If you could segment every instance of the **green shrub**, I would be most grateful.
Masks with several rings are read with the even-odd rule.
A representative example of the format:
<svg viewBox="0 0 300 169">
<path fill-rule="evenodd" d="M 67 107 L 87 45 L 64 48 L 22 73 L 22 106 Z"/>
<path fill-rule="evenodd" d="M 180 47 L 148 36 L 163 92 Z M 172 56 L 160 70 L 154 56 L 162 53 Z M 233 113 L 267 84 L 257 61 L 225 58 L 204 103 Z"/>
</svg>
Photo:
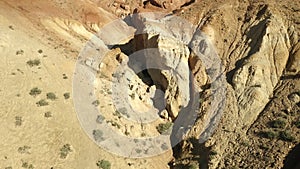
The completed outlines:
<svg viewBox="0 0 300 169">
<path fill-rule="evenodd" d="M 271 131 L 263 131 L 259 132 L 259 135 L 262 137 L 270 139 L 273 139 L 277 137 L 277 134 L 275 132 Z"/>
<path fill-rule="evenodd" d="M 97 107 L 98 105 L 99 107 L 100 101 L 98 100 L 96 100 L 92 102 L 93 105 Z"/>
<path fill-rule="evenodd" d="M 33 87 L 29 93 L 31 96 L 36 96 L 40 94 L 41 94 L 42 91 L 36 87 L 34 87 L 34 89 Z"/>
<path fill-rule="evenodd" d="M 47 98 L 48 99 L 52 100 L 56 100 L 57 99 L 56 95 L 52 92 L 50 92 L 46 94 Z"/>
<path fill-rule="evenodd" d="M 40 107 L 41 106 L 46 106 L 50 104 L 45 100 L 43 99 L 35 103 Z"/>
<path fill-rule="evenodd" d="M 22 117 L 20 116 L 16 116 L 15 119 L 15 125 L 17 126 L 21 126 L 23 122 Z"/>
<path fill-rule="evenodd" d="M 33 59 L 35 60 L 30 60 L 26 62 L 30 67 L 37 66 L 39 66 L 41 62 L 40 61 L 39 59 Z"/>
<path fill-rule="evenodd" d="M 70 97 L 70 93 L 66 92 L 68 93 L 64 93 L 63 95 L 65 99 L 69 99 Z"/>
<path fill-rule="evenodd" d="M 291 142 L 295 140 L 295 139 L 291 134 L 289 131 L 282 131 L 279 133 L 279 137 L 281 140 Z"/>
<path fill-rule="evenodd" d="M 104 139 L 103 135 L 103 131 L 102 131 L 98 129 L 97 130 L 93 130 L 93 136 L 95 140 L 95 141 L 100 142 L 98 141 L 103 141 Z"/>
<path fill-rule="evenodd" d="M 172 125 L 172 123 L 170 122 L 166 122 L 168 123 L 160 123 L 156 128 L 159 133 L 162 134 L 168 130 Z"/>
<path fill-rule="evenodd" d="M 96 165 L 101 169 L 110 169 L 111 167 L 111 163 L 109 161 L 105 160 L 101 160 L 97 162 Z"/>
<path fill-rule="evenodd" d="M 67 144 L 63 145 L 63 146 L 60 150 L 60 158 L 65 159 L 68 155 L 71 151 L 72 153 L 72 150 L 70 144 Z"/>
<path fill-rule="evenodd" d="M 300 128 L 300 120 L 299 120 L 294 123 L 297 128 Z"/>
<path fill-rule="evenodd" d="M 276 119 L 278 120 L 274 120 L 269 123 L 272 128 L 284 128 L 286 126 L 286 122 L 282 119 Z"/>
<path fill-rule="evenodd" d="M 52 117 L 52 113 L 49 111 L 47 112 L 45 112 L 44 117 L 48 118 Z"/>
<path fill-rule="evenodd" d="M 188 167 L 188 169 L 199 169 L 199 167 L 195 164 L 189 164 Z"/>
<path fill-rule="evenodd" d="M 19 146 L 18 151 L 20 154 L 26 154 L 24 153 L 29 154 L 30 154 L 29 149 L 32 147 L 28 146 L 22 146 L 24 147 L 20 147 Z"/>
</svg>

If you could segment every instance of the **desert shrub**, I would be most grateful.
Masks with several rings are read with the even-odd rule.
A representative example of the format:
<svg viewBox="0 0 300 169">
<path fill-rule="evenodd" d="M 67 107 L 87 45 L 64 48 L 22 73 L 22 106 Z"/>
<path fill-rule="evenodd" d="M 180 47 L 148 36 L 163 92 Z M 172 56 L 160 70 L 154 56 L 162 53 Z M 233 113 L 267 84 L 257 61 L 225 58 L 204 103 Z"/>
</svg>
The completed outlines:
<svg viewBox="0 0 300 169">
<path fill-rule="evenodd" d="M 68 155 L 71 151 L 72 153 L 72 150 L 70 144 L 67 144 L 63 145 L 63 146 L 60 150 L 60 158 L 65 159 Z"/>
<path fill-rule="evenodd" d="M 269 125 L 273 128 L 284 128 L 286 126 L 286 122 L 282 119 L 276 119 L 278 120 L 274 120 L 270 122 L 269 121 Z"/>
<path fill-rule="evenodd" d="M 262 137 L 270 139 L 273 139 L 277 137 L 277 134 L 275 132 L 271 131 L 263 131 L 259 132 L 259 135 Z"/>
<path fill-rule="evenodd" d="M 110 169 L 111 167 L 111 163 L 109 161 L 105 160 L 101 160 L 97 162 L 96 165 L 101 169 Z"/>
<path fill-rule="evenodd" d="M 116 110 L 113 114 L 113 115 L 118 117 L 120 119 L 122 116 L 120 112 Z"/>
<path fill-rule="evenodd" d="M 103 131 L 102 131 L 98 129 L 97 130 L 93 130 L 93 136 L 96 142 L 97 141 L 103 141 L 104 139 L 103 135 Z"/>
<path fill-rule="evenodd" d="M 279 133 L 279 137 L 281 140 L 291 142 L 295 140 L 295 139 L 291 134 L 289 131 L 282 131 Z"/>
<path fill-rule="evenodd" d="M 42 54 L 40 53 L 43 53 L 43 51 L 44 50 L 40 49 L 39 48 L 38 53 Z"/>
<path fill-rule="evenodd" d="M 140 154 L 141 152 L 142 154 L 142 150 L 140 149 L 135 149 L 136 153 Z"/>
<path fill-rule="evenodd" d="M 43 99 L 35 103 L 40 107 L 41 106 L 46 106 L 50 104 L 45 100 Z"/>
<path fill-rule="evenodd" d="M 300 128 L 300 120 L 299 120 L 295 122 L 294 125 L 298 128 Z"/>
<path fill-rule="evenodd" d="M 65 74 L 63 74 L 63 79 L 68 79 L 67 75 Z"/>
<path fill-rule="evenodd" d="M 98 115 L 96 119 L 96 122 L 100 124 L 102 124 L 104 122 L 105 118 L 104 116 L 100 115 Z"/>
<path fill-rule="evenodd" d="M 25 52 L 22 50 L 23 49 L 16 51 L 16 55 L 21 55 Z"/>
<path fill-rule="evenodd" d="M 22 161 L 22 168 L 33 169 L 34 169 L 34 166 L 31 164 L 30 164 L 27 162 Z"/>
<path fill-rule="evenodd" d="M 168 123 L 160 123 L 156 128 L 159 133 L 162 134 L 168 130 L 172 125 L 172 123 L 170 122 L 166 122 Z"/>
<path fill-rule="evenodd" d="M 111 125 L 118 128 L 119 130 L 121 128 L 120 124 L 119 124 L 116 122 L 112 120 L 108 120 L 107 123 L 111 123 Z M 125 131 L 125 133 L 126 133 L 126 132 Z"/>
<path fill-rule="evenodd" d="M 52 113 L 49 111 L 44 113 L 44 117 L 48 118 L 52 117 Z"/>
<path fill-rule="evenodd" d="M 30 67 L 37 66 L 39 66 L 41 62 L 40 61 L 39 59 L 33 59 L 35 60 L 30 60 L 26 62 Z"/>
<path fill-rule="evenodd" d="M 188 169 L 199 169 L 199 167 L 195 164 L 189 164 L 188 167 Z"/>
<path fill-rule="evenodd" d="M 42 92 L 39 88 L 35 87 L 31 89 L 29 93 L 31 96 L 36 96 L 40 94 L 42 93 L 40 92 Z"/>
<path fill-rule="evenodd" d="M 46 94 L 47 99 L 54 100 L 58 99 L 57 98 L 56 95 L 52 92 L 50 92 Z"/>
<path fill-rule="evenodd" d="M 17 126 L 21 126 L 23 122 L 22 117 L 20 116 L 16 116 L 15 119 L 15 125 Z"/>
<path fill-rule="evenodd" d="M 18 151 L 20 154 L 26 154 L 24 153 L 30 154 L 29 149 L 32 147 L 26 146 L 22 146 L 24 147 L 20 147 L 19 146 Z"/>
<path fill-rule="evenodd" d="M 91 103 L 95 106 L 98 106 L 100 103 L 100 101 L 98 100 L 96 100 Z"/>
<path fill-rule="evenodd" d="M 63 95 L 65 99 L 69 99 L 70 97 L 70 93 L 66 92 L 68 93 L 64 93 Z"/>
</svg>

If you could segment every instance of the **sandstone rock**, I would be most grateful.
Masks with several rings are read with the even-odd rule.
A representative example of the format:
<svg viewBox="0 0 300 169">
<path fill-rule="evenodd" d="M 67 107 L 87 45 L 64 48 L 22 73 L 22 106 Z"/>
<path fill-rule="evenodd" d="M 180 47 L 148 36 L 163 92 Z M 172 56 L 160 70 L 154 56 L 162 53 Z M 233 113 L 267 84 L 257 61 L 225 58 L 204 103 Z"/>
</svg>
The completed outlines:
<svg viewBox="0 0 300 169">
<path fill-rule="evenodd" d="M 294 93 L 293 93 L 288 96 L 289 100 L 293 102 L 294 103 L 298 103 L 300 100 L 300 96 L 298 94 Z"/>
<path fill-rule="evenodd" d="M 138 29 L 138 32 L 146 32 L 147 34 L 143 36 L 145 47 L 154 49 L 145 50 L 145 57 L 148 71 L 155 84 L 162 87 L 165 91 L 166 107 L 173 119 L 177 117 L 178 113 L 182 107 L 186 107 L 190 99 L 189 92 L 189 76 L 190 72 L 188 64 L 188 60 L 190 53 L 187 45 L 192 36 L 191 31 L 193 31 L 192 27 L 187 24 L 181 23 L 178 24 L 178 20 L 170 18 L 168 19 L 157 20 L 157 17 L 161 17 L 160 15 L 156 16 L 155 14 L 148 14 L 152 16 L 138 15 L 133 17 L 133 21 Z M 173 29 L 175 24 L 185 29 Z M 184 33 L 181 32 L 186 29 L 186 30 L 190 30 Z"/>
</svg>

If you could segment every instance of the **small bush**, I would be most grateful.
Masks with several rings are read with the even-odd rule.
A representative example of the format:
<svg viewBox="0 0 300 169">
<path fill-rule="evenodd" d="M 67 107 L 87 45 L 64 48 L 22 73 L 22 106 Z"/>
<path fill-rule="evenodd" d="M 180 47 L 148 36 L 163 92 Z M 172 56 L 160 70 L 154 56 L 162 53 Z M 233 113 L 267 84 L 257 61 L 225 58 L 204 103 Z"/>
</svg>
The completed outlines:
<svg viewBox="0 0 300 169">
<path fill-rule="evenodd" d="M 69 99 L 70 97 L 70 93 L 66 92 L 68 93 L 64 93 L 63 95 L 65 99 Z"/>
<path fill-rule="evenodd" d="M 25 52 L 22 50 L 23 49 L 16 51 L 16 55 L 21 55 Z"/>
<path fill-rule="evenodd" d="M 265 138 L 272 139 L 276 138 L 277 136 L 277 134 L 275 132 L 271 131 L 261 131 L 259 134 L 260 136 Z"/>
<path fill-rule="evenodd" d="M 42 91 L 36 87 L 34 87 L 34 89 L 33 87 L 29 93 L 31 96 L 36 96 L 40 94 L 41 94 Z"/>
<path fill-rule="evenodd" d="M 189 164 L 188 167 L 188 169 L 199 169 L 199 167 L 195 164 Z"/>
<path fill-rule="evenodd" d="M 92 105 L 97 106 L 95 107 L 99 106 L 100 102 L 99 100 L 96 100 L 92 102 Z"/>
<path fill-rule="evenodd" d="M 111 167 L 111 163 L 109 161 L 105 160 L 101 160 L 97 162 L 96 165 L 101 169 L 110 169 Z"/>
<path fill-rule="evenodd" d="M 44 117 L 48 118 L 52 117 L 52 113 L 49 111 L 47 112 L 45 112 Z"/>
<path fill-rule="evenodd" d="M 96 119 L 96 122 L 100 124 L 102 124 L 104 122 L 105 118 L 104 116 L 100 115 L 98 115 Z"/>
<path fill-rule="evenodd" d="M 300 120 L 299 120 L 294 123 L 296 127 L 300 129 Z"/>
<path fill-rule="evenodd" d="M 60 150 L 60 158 L 65 159 L 68 155 L 71 151 L 72 153 L 72 150 L 70 144 L 67 144 L 63 145 L 63 146 Z"/>
<path fill-rule="evenodd" d="M 100 142 L 98 141 L 103 141 L 104 139 L 103 135 L 103 131 L 102 131 L 98 129 L 97 130 L 93 130 L 93 136 L 95 140 L 95 141 Z"/>
<path fill-rule="evenodd" d="M 281 140 L 291 142 L 295 140 L 295 139 L 291 134 L 290 132 L 286 131 L 281 131 L 279 135 L 279 137 Z"/>
<path fill-rule="evenodd" d="M 163 123 L 159 124 L 156 128 L 159 133 L 162 134 L 168 130 L 172 125 L 172 123 L 170 122 L 166 122 L 168 123 Z"/>
<path fill-rule="evenodd" d="M 43 53 L 43 51 L 44 50 L 40 49 L 38 51 L 39 54 Z"/>
<path fill-rule="evenodd" d="M 40 61 L 39 59 L 33 59 L 35 60 L 30 60 L 26 62 L 30 67 L 37 66 L 39 66 L 41 62 Z"/>
<path fill-rule="evenodd" d="M 272 128 L 284 128 L 286 126 L 286 122 L 282 119 L 276 119 L 278 120 L 274 120 L 269 123 Z"/>
<path fill-rule="evenodd" d="M 46 106 L 50 104 L 45 100 L 43 99 L 35 103 L 40 107 L 43 106 Z"/>
<path fill-rule="evenodd" d="M 46 94 L 47 98 L 48 99 L 52 100 L 56 100 L 57 98 L 55 94 L 51 92 L 50 92 Z"/>
<path fill-rule="evenodd" d="M 19 146 L 18 151 L 20 154 L 26 154 L 24 153 L 29 154 L 30 154 L 29 149 L 32 147 L 26 146 L 22 146 L 24 147 L 20 147 Z"/>
<path fill-rule="evenodd" d="M 22 117 L 20 116 L 16 116 L 15 119 L 15 125 L 17 126 L 21 126 L 23 122 Z"/>
</svg>

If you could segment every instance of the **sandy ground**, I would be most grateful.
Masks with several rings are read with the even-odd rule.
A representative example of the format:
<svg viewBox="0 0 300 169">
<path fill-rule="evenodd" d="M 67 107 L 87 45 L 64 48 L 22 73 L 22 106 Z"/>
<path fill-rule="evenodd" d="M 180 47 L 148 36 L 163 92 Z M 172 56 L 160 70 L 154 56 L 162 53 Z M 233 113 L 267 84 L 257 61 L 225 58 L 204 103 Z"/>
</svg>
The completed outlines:
<svg viewBox="0 0 300 169">
<path fill-rule="evenodd" d="M 50 22 L 48 18 L 41 21 L 44 25 L 37 25 L 34 18 L 30 18 L 26 16 L 26 10 L 15 7 L 10 7 L 4 2 L 0 2 L 0 55 L 2 59 L 0 61 L 0 94 L 1 98 L 0 115 L 0 122 L 1 126 L 0 133 L 0 168 L 12 167 L 13 168 L 37 168 L 72 169 L 76 168 L 81 169 L 97 169 L 96 162 L 103 159 L 111 162 L 113 168 L 167 168 L 167 162 L 170 158 L 170 154 L 146 159 L 130 159 L 117 156 L 103 150 L 94 143 L 81 128 L 75 111 L 73 107 L 72 92 L 72 77 L 77 55 L 81 48 L 85 44 L 83 40 L 62 31 Z M 46 93 L 53 92 L 58 98 L 53 101 L 48 99 L 49 105 L 38 107 L 35 103 L 42 99 L 46 99 Z M 71 145 L 71 152 L 67 155 L 65 159 L 60 157 L 60 149 L 66 144 Z M 35 97 L 28 94 L 33 87 L 38 87 L 43 92 Z M 40 59 L 41 65 L 30 67 L 26 62 L 34 59 Z M 63 94 L 70 91 L 71 99 L 64 99 Z M 45 112 L 51 112 L 51 117 L 45 117 Z M 20 150 L 25 146 L 25 151 Z"/>
</svg>

